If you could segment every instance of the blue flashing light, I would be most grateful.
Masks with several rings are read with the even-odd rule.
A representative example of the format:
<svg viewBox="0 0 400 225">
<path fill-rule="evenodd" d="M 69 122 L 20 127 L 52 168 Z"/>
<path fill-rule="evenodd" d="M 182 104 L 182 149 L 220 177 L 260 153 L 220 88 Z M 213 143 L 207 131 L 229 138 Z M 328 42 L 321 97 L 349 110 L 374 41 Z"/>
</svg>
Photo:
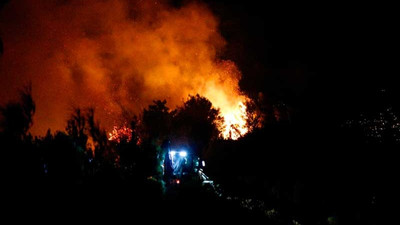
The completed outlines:
<svg viewBox="0 0 400 225">
<path fill-rule="evenodd" d="M 187 156 L 187 152 L 185 151 L 180 151 L 179 154 L 181 157 L 186 157 Z"/>
</svg>

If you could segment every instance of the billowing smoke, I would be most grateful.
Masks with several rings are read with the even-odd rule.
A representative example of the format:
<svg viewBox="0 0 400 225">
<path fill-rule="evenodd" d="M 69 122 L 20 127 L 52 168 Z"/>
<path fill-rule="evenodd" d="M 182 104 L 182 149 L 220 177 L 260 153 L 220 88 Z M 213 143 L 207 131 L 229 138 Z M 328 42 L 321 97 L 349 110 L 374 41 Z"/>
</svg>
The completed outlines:
<svg viewBox="0 0 400 225">
<path fill-rule="evenodd" d="M 225 42 L 218 30 L 218 20 L 203 3 L 188 3 L 178 8 L 159 1 L 115 0 L 54 0 L 14 0 L 4 6 L 0 14 L 0 34 L 5 49 L 0 59 L 0 72 L 1 80 L 0 89 L 1 103 L 8 101 L 16 96 L 20 87 L 32 80 L 33 96 L 37 104 L 37 108 L 32 129 L 33 134 L 43 134 L 48 128 L 62 130 L 73 107 L 94 107 L 102 125 L 109 130 L 118 121 L 124 109 L 138 113 L 155 99 L 166 99 L 171 108 L 182 104 L 189 94 L 194 95 L 198 93 L 208 98 L 230 120 L 235 121 L 241 103 L 246 98 L 239 93 L 238 81 L 241 75 L 233 62 L 220 60 L 219 53 L 223 50 Z"/>
</svg>

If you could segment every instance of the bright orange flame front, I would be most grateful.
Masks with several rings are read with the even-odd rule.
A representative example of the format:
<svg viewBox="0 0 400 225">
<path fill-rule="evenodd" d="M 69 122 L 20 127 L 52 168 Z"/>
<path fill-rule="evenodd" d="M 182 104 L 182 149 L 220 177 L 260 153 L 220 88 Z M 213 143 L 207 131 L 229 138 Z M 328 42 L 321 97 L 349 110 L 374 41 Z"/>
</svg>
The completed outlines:
<svg viewBox="0 0 400 225">
<path fill-rule="evenodd" d="M 123 140 L 127 141 L 125 142 L 130 142 L 132 139 L 132 129 L 129 128 L 125 126 L 119 128 L 116 126 L 114 126 L 113 130 L 109 134 L 109 139 L 107 140 L 114 141 L 115 141 L 119 143 Z"/>
<path fill-rule="evenodd" d="M 247 133 L 248 131 L 246 120 L 246 106 L 240 101 L 237 105 L 237 106 L 231 109 L 229 109 L 221 108 L 221 112 L 223 117 L 224 117 L 224 127 L 220 131 L 224 139 L 231 139 L 236 140 Z"/>
</svg>

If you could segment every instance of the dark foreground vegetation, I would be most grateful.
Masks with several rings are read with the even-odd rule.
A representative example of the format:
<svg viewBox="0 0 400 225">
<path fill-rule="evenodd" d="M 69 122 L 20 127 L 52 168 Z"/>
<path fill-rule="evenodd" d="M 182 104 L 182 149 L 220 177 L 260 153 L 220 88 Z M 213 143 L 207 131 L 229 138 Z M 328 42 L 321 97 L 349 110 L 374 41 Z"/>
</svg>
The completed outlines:
<svg viewBox="0 0 400 225">
<path fill-rule="evenodd" d="M 1 173 L 2 194 L 11 210 L 37 210 L 44 216 L 54 211 L 65 216 L 81 214 L 88 218 L 135 218 L 144 217 L 150 220 L 162 220 L 174 222 L 185 222 L 184 218 L 207 222 L 233 222 L 240 221 L 249 223 L 264 222 L 268 224 L 379 224 L 378 214 L 380 201 L 395 176 L 393 149 L 398 148 L 399 132 L 395 111 L 384 111 L 382 124 L 372 116 L 343 121 L 339 126 L 331 126 L 327 120 L 320 123 L 305 123 L 290 116 L 288 111 L 265 107 L 262 103 L 257 103 L 248 109 L 265 116 L 253 117 L 251 132 L 238 140 L 224 140 L 218 137 L 219 113 L 208 100 L 200 96 L 191 96 L 183 106 L 173 111 L 167 109 L 165 101 L 155 101 L 139 117 L 132 117 L 128 125 L 131 134 L 122 134 L 116 139 L 109 141 L 106 133 L 96 122 L 93 109 L 75 110 L 67 122 L 65 131 L 48 132 L 44 137 L 32 137 L 29 132 L 35 110 L 35 106 L 29 86 L 21 92 L 20 102 L 10 103 L 1 107 Z M 216 182 L 214 188 L 203 185 L 195 174 L 180 185 L 173 186 L 165 182 L 161 163 L 165 154 L 161 144 L 167 139 L 178 145 L 185 145 L 207 162 L 205 172 Z M 274 118 L 268 115 L 274 113 Z"/>
</svg>

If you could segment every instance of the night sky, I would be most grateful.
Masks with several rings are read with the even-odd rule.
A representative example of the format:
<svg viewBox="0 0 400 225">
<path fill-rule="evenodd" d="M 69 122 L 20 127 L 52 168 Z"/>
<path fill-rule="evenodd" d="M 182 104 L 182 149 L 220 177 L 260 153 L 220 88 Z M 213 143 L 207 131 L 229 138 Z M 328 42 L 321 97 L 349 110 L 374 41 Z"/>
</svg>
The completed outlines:
<svg viewBox="0 0 400 225">
<path fill-rule="evenodd" d="M 346 2 L 324 3 L 294 3 L 271 1 L 260 3 L 250 1 L 234 3 L 230 1 L 209 1 L 217 13 L 221 17 L 223 34 L 228 39 L 229 45 L 226 54 L 237 62 L 243 72 L 242 89 L 250 92 L 262 91 L 293 105 L 300 110 L 310 112 L 319 109 L 330 116 L 337 116 L 346 117 L 370 107 L 376 92 L 381 89 L 388 89 L 389 95 L 393 97 L 399 94 L 396 82 L 396 68 L 398 45 L 396 31 L 396 14 L 393 7 L 389 5 L 366 3 L 359 4 Z"/>
</svg>

